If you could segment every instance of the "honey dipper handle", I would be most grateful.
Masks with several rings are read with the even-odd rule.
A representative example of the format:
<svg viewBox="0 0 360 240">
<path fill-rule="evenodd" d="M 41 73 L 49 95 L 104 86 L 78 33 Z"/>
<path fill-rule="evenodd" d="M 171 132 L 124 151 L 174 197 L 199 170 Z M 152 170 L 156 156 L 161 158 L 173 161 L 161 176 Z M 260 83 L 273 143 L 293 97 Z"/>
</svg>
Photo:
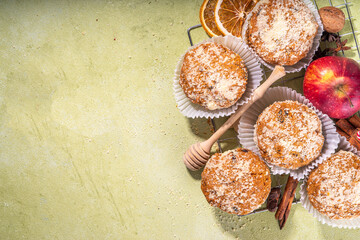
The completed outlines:
<svg viewBox="0 0 360 240">
<path fill-rule="evenodd" d="M 203 148 L 210 149 L 213 144 L 232 126 L 249 107 L 256 101 L 261 98 L 269 87 L 275 82 L 282 77 L 285 76 L 285 71 L 284 67 L 277 65 L 267 80 L 256 89 L 248 102 L 238 108 L 234 114 L 212 135 L 209 139 L 202 143 Z"/>
</svg>

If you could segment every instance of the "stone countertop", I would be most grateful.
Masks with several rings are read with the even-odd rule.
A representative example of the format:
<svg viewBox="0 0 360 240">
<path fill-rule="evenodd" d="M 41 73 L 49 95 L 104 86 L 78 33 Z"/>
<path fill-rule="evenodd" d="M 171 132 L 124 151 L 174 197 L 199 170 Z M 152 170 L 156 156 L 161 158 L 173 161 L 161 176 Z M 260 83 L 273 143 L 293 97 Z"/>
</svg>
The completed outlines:
<svg viewBox="0 0 360 240">
<path fill-rule="evenodd" d="M 288 240 L 303 239 L 359 239 L 360 230 L 347 230 L 332 228 L 319 222 L 299 204 L 294 206 L 284 229 L 280 231 L 272 213 L 264 213 L 243 217 L 229 215 L 208 205 L 200 189 L 200 173 L 189 173 L 181 161 L 184 152 L 190 144 L 209 137 L 210 132 L 206 119 L 189 120 L 182 116 L 176 107 L 172 90 L 172 80 L 175 66 L 179 58 L 189 46 L 186 29 L 199 23 L 198 13 L 202 0 L 64 1 L 1 1 L 0 6 L 0 233 L 0 239 L 284 239 Z M 284 84 L 301 92 L 302 78 L 297 78 Z M 207 37 L 201 28 L 194 31 L 194 43 L 199 42 Z M 354 0 L 351 9 L 352 16 L 360 16 L 360 2 Z M 325 5 L 329 1 L 317 1 Z"/>
</svg>

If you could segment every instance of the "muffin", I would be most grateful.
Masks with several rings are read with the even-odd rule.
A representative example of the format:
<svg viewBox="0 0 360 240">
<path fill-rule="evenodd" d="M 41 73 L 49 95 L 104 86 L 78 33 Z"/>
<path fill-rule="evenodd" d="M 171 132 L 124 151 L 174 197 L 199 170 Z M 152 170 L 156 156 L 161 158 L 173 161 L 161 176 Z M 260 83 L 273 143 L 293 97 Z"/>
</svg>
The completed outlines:
<svg viewBox="0 0 360 240">
<path fill-rule="evenodd" d="M 341 150 L 327 159 L 311 172 L 307 181 L 307 192 L 311 205 L 322 214 L 332 219 L 348 219 L 360 217 L 360 157 L 353 153 Z"/>
<path fill-rule="evenodd" d="M 271 188 L 271 184 L 270 171 L 266 164 L 255 154 L 249 150 L 239 148 L 237 149 L 228 151 L 221 154 L 217 153 L 212 156 L 206 165 L 202 174 L 201 187 L 202 191 L 210 205 L 217 207 L 226 212 L 239 215 L 244 215 L 249 213 L 261 206 L 267 198 Z"/>
<path fill-rule="evenodd" d="M 261 0 L 254 9 L 251 16 L 248 20 L 248 27 L 245 36 L 247 42 L 263 60 L 271 64 L 280 65 L 293 65 L 306 56 L 312 46 L 314 38 L 317 33 L 318 25 L 313 14 L 302 0 Z"/>
<path fill-rule="evenodd" d="M 258 147 L 262 157 L 269 163 L 287 169 L 296 169 L 306 165 L 313 161 L 320 155 L 324 141 L 324 137 L 322 134 L 322 127 L 321 122 L 315 111 L 296 101 L 286 101 L 276 102 L 266 108 L 259 116 L 255 125 L 255 142 Z"/>
<path fill-rule="evenodd" d="M 185 55 L 181 70 L 179 83 L 187 97 L 194 103 L 202 106 L 209 110 L 213 110 L 227 108 L 235 104 L 241 97 L 245 91 L 248 78 L 248 74 L 244 62 L 238 54 L 227 48 L 219 44 L 211 42 L 200 44 L 200 45 L 188 51 Z"/>
</svg>

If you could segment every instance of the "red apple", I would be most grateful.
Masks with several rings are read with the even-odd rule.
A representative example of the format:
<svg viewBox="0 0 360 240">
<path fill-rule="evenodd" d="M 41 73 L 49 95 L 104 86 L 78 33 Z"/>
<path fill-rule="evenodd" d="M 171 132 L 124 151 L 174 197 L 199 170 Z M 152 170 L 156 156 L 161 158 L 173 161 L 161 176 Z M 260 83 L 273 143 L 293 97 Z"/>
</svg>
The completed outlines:
<svg viewBox="0 0 360 240">
<path fill-rule="evenodd" d="M 323 57 L 312 62 L 307 69 L 305 74 L 303 86 L 304 94 L 316 108 L 333 118 L 340 119 L 349 117 L 356 113 L 360 108 L 360 65 L 355 61 L 346 57 L 330 56 Z"/>
</svg>

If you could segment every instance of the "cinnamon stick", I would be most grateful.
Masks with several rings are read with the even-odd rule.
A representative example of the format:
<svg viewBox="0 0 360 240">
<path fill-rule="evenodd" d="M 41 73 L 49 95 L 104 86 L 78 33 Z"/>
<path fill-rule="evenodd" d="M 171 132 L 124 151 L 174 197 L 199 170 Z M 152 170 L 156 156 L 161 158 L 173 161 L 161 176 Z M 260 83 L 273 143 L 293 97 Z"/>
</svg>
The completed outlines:
<svg viewBox="0 0 360 240">
<path fill-rule="evenodd" d="M 275 217 L 279 222 L 280 229 L 282 229 L 284 226 L 288 217 L 292 205 L 293 199 L 295 195 L 296 189 L 297 186 L 299 181 L 290 176 L 289 175 L 287 182 L 284 193 L 278 208 L 276 212 Z"/>
<path fill-rule="evenodd" d="M 337 126 L 342 130 L 349 135 L 353 135 L 352 134 L 355 129 L 355 127 L 350 124 L 350 122 L 345 119 L 341 119 L 336 122 L 336 126 Z"/>
<path fill-rule="evenodd" d="M 286 207 L 286 208 L 283 218 L 278 220 L 279 222 L 280 231 L 283 228 L 288 218 L 290 211 L 293 201 L 293 199 L 295 195 L 295 190 L 291 199 Z M 296 186 L 295 189 L 296 191 Z"/>
<path fill-rule="evenodd" d="M 336 130 L 339 134 L 347 139 L 348 142 L 350 139 L 350 135 L 345 132 L 338 127 L 336 125 Z"/>
<path fill-rule="evenodd" d="M 343 136 L 346 137 L 348 142 L 356 148 L 358 149 L 356 150 L 360 150 L 360 140 L 358 136 L 359 134 L 360 136 L 360 127 L 356 128 L 360 123 L 358 123 L 358 119 L 359 121 L 360 119 L 358 116 L 354 115 L 353 117 L 349 118 L 349 121 L 345 119 L 341 119 L 336 122 L 337 130 L 338 133 Z M 352 125 L 353 123 L 354 125 L 354 126 Z M 349 122 L 351 121 L 352 123 Z"/>
<path fill-rule="evenodd" d="M 355 114 L 356 115 L 354 115 L 347 120 L 356 128 L 360 128 L 360 117 Z"/>
</svg>

